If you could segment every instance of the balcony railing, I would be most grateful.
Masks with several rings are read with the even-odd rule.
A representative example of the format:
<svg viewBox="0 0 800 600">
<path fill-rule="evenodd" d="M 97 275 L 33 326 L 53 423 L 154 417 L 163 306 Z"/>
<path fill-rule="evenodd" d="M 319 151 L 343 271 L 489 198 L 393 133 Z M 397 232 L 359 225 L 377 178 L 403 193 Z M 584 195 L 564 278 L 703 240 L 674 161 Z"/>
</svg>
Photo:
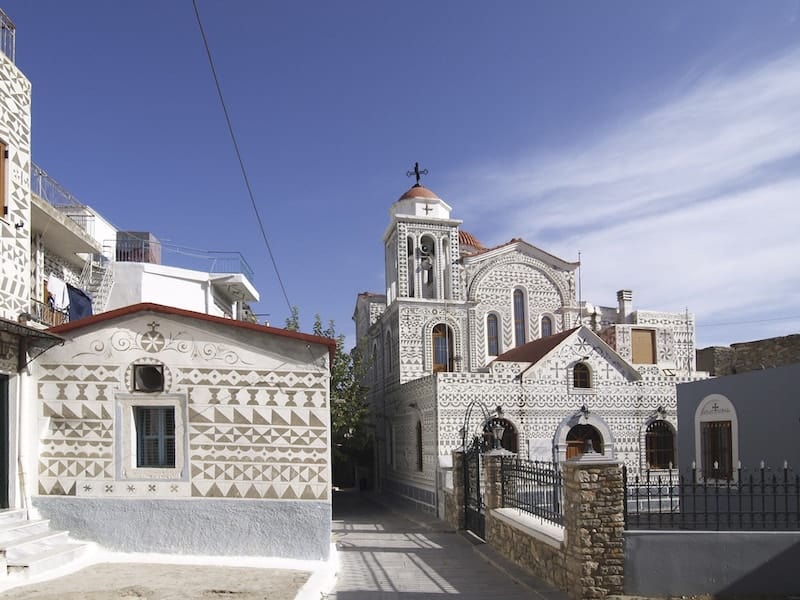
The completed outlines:
<svg viewBox="0 0 800 600">
<path fill-rule="evenodd" d="M 112 240 L 104 242 L 104 253 L 119 262 L 144 262 L 156 264 L 161 264 L 211 273 L 240 273 L 246 276 L 248 280 L 253 281 L 254 272 L 241 253 L 232 251 L 208 251 L 163 243 L 153 238 L 147 239 L 127 238 L 123 240 Z"/>
<path fill-rule="evenodd" d="M 83 204 L 59 183 L 49 175 L 40 167 L 32 162 L 31 169 L 31 192 L 48 203 L 79 225 L 82 229 L 91 235 L 94 234 L 95 217 Z"/>
<path fill-rule="evenodd" d="M 0 8 L 0 49 L 13 63 L 15 60 L 15 27 L 11 19 Z"/>
<path fill-rule="evenodd" d="M 47 326 L 53 326 L 60 325 L 69 321 L 69 314 L 67 310 L 59 310 L 52 307 L 45 303 L 35 299 L 31 299 L 30 304 L 30 313 L 33 320 Z"/>
</svg>

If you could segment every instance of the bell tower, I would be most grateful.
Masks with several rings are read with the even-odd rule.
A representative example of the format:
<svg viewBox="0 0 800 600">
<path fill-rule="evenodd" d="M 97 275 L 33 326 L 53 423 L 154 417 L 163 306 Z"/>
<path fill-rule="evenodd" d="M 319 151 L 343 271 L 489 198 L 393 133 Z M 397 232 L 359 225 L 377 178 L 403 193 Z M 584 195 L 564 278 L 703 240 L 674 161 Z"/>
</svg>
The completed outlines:
<svg viewBox="0 0 800 600">
<path fill-rule="evenodd" d="M 389 209 L 391 222 L 384 235 L 387 306 L 398 299 L 416 299 L 436 301 L 461 300 L 462 293 L 458 286 L 459 230 L 460 220 L 450 219 L 452 208 L 434 193 L 420 183 L 421 176 L 427 174 L 427 170 L 420 170 L 417 162 L 414 169 L 406 174 L 416 176 L 416 183 L 399 198 Z"/>
</svg>

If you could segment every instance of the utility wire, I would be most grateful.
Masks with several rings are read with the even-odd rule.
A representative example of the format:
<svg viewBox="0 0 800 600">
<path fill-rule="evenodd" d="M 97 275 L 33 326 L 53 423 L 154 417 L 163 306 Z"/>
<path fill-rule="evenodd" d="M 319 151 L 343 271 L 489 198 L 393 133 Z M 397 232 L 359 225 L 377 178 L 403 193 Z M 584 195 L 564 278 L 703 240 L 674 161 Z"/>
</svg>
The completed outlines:
<svg viewBox="0 0 800 600">
<path fill-rule="evenodd" d="M 252 189 L 234 131 L 227 107 L 221 88 L 212 56 L 202 23 L 196 0 L 192 0 L 197 22 L 209 63 L 211 71 L 225 118 L 228 129 L 252 206 L 265 244 L 290 315 L 292 311 L 292 305 L 279 272 L 277 264 L 269 243 L 268 238 L 262 219 L 255 201 Z"/>
<path fill-rule="evenodd" d="M 799 319 L 800 315 L 796 316 L 787 316 L 764 319 L 728 322 L 716 323 L 700 323 L 696 324 L 696 328 L 707 327 L 713 327 L 734 325 L 749 324 L 769 322 L 780 321 L 789 321 Z"/>
</svg>

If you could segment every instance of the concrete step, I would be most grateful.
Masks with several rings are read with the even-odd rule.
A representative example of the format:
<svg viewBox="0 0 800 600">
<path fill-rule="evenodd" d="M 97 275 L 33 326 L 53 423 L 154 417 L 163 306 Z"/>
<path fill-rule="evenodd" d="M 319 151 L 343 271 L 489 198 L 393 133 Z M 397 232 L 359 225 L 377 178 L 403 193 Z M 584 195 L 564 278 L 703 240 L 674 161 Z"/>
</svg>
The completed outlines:
<svg viewBox="0 0 800 600">
<path fill-rule="evenodd" d="M 25 520 L 27 517 L 27 512 L 23 509 L 2 509 L 0 512 L 0 523 L 2 523 Z"/>
<path fill-rule="evenodd" d="M 8 563 L 13 558 L 38 551 L 41 546 L 55 545 L 67 541 L 67 532 L 63 531 L 54 531 L 47 529 L 43 531 L 18 536 L 10 539 L 0 540 L 0 552 L 4 552 Z"/>
<path fill-rule="evenodd" d="M 5 539 L 13 539 L 15 532 L 21 532 L 20 535 L 27 531 L 35 531 L 47 529 L 49 525 L 49 521 L 45 520 L 18 520 L 10 521 L 0 521 L 0 542 Z"/>
<path fill-rule="evenodd" d="M 0 510 L 0 577 L 13 574 L 24 579 L 51 569 L 62 567 L 83 555 L 91 545 L 70 541 L 67 531 L 56 531 L 50 529 L 48 520 L 29 520 L 25 510 Z"/>
<path fill-rule="evenodd" d="M 61 567 L 81 557 L 88 550 L 88 545 L 74 542 L 65 542 L 46 546 L 35 552 L 14 557 L 7 557 L 6 561 L 8 573 L 21 575 L 26 577 L 39 574 L 45 571 Z"/>
</svg>

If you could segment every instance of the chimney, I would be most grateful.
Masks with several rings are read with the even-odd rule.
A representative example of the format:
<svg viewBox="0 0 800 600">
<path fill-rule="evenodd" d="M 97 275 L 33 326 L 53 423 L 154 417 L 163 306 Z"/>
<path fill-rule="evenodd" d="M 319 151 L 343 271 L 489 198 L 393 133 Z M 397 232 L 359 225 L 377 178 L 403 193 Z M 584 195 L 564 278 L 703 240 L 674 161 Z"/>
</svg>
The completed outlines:
<svg viewBox="0 0 800 600">
<path fill-rule="evenodd" d="M 618 319 L 619 323 L 626 323 L 632 311 L 632 290 L 620 290 L 617 292 L 618 308 Z"/>
</svg>

